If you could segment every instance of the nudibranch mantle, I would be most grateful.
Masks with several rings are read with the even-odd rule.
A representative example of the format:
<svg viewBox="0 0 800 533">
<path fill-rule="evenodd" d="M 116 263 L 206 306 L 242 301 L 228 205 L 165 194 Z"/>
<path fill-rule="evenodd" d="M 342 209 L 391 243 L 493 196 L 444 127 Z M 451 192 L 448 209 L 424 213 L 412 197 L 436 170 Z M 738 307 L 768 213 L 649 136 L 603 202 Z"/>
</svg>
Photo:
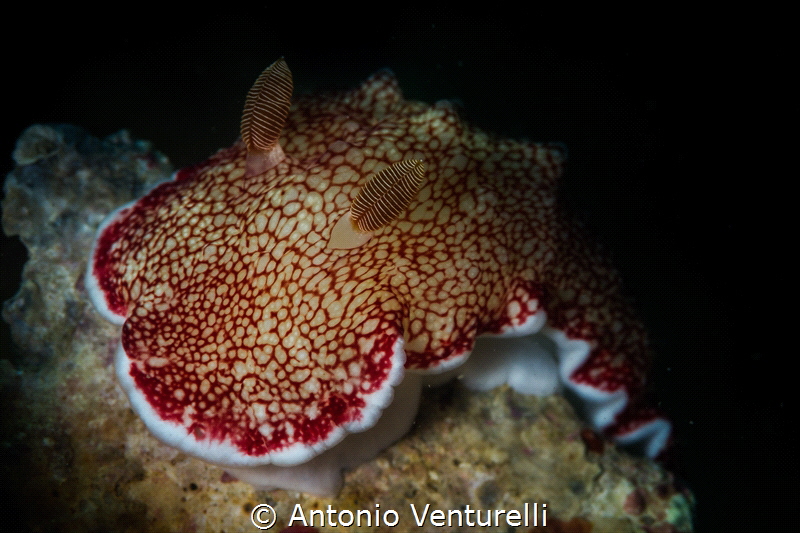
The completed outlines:
<svg viewBox="0 0 800 533">
<path fill-rule="evenodd" d="M 256 165 L 248 162 L 248 147 L 241 140 L 200 164 L 181 170 L 137 201 L 114 211 L 100 227 L 85 279 L 92 299 L 102 315 L 123 327 L 115 365 L 120 382 L 148 428 L 164 442 L 225 468 L 254 484 L 323 493 L 335 492 L 341 483 L 341 469 L 361 463 L 404 434 L 412 424 L 425 375 L 460 375 L 470 387 L 489 388 L 506 382 L 526 393 L 548 394 L 563 388 L 583 401 L 589 422 L 623 442 L 639 442 L 650 457 L 662 450 L 670 433 L 669 423 L 642 404 L 643 388 L 650 358 L 644 329 L 621 294 L 618 275 L 556 206 L 557 179 L 562 172 L 563 154 L 558 146 L 499 139 L 461 121 L 450 102 L 429 105 L 403 99 L 395 75 L 383 69 L 350 93 L 299 98 L 288 112 L 278 142 L 257 152 L 271 154 Z M 397 217 L 350 248 L 330 247 L 331 232 L 370 178 L 407 163 L 425 172 L 418 193 Z"/>
</svg>

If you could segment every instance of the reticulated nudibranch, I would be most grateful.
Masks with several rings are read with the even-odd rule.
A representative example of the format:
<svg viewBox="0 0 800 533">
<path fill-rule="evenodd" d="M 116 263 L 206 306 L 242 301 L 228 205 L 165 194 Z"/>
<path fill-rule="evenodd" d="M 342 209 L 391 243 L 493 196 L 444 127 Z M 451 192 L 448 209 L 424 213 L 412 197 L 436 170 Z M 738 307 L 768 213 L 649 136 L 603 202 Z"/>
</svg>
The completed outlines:
<svg viewBox="0 0 800 533">
<path fill-rule="evenodd" d="M 123 326 L 115 364 L 118 377 L 136 411 L 159 440 L 218 465 L 256 485 L 330 494 L 340 488 L 342 471 L 372 457 L 407 431 L 415 416 L 423 382 L 457 373 L 472 387 L 487 388 L 506 383 L 525 393 L 549 394 L 562 388 L 583 401 L 588 422 L 624 443 L 638 443 L 648 456 L 656 456 L 668 440 L 671 425 L 642 403 L 643 389 L 650 357 L 644 329 L 621 294 L 619 276 L 561 213 L 554 200 L 564 157 L 557 146 L 498 139 L 460 121 L 448 101 L 431 106 L 403 99 L 393 74 L 381 70 L 355 90 L 336 96 L 303 98 L 291 106 L 292 78 L 286 63 L 280 59 L 263 72 L 248 95 L 242 119 L 242 140 L 198 165 L 181 170 L 140 199 L 113 212 L 100 228 L 87 271 L 87 286 L 94 304 L 106 318 Z"/>
</svg>

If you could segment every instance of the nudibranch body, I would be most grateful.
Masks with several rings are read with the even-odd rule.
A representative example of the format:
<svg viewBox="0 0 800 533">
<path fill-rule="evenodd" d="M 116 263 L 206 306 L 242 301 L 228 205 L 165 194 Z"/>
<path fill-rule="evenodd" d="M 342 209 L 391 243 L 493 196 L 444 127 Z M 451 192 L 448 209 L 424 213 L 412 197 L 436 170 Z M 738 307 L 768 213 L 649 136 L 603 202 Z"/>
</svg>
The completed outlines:
<svg viewBox="0 0 800 533">
<path fill-rule="evenodd" d="M 260 77 L 247 99 L 241 140 L 203 163 L 182 170 L 137 201 L 113 212 L 100 228 L 86 276 L 91 297 L 102 314 L 123 327 L 116 362 L 117 374 L 135 409 L 152 432 L 164 442 L 218 465 L 257 485 L 323 493 L 335 492 L 341 484 L 341 470 L 365 461 L 405 433 L 413 423 L 423 382 L 459 374 L 470 387 L 487 388 L 506 383 L 526 393 L 547 394 L 562 389 L 583 401 L 588 422 L 624 443 L 638 443 L 653 457 L 666 443 L 671 426 L 641 402 L 650 355 L 644 331 L 621 294 L 618 275 L 561 213 L 554 199 L 564 157 L 557 146 L 498 139 L 462 122 L 448 101 L 429 105 L 404 100 L 392 73 L 379 71 L 354 91 L 334 96 L 300 98 L 289 110 L 292 77 L 281 59 Z"/>
</svg>

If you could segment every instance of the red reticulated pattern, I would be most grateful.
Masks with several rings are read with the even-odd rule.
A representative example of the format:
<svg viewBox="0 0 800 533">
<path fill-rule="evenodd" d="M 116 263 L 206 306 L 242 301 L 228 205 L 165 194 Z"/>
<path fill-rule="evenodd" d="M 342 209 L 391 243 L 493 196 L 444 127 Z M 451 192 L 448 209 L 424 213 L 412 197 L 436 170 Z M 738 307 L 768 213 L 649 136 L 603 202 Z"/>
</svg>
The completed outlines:
<svg viewBox="0 0 800 533">
<path fill-rule="evenodd" d="M 116 217 L 99 238 L 92 269 L 111 309 L 126 318 L 121 340 L 136 382 L 160 417 L 184 425 L 196 439 L 229 440 L 245 454 L 259 456 L 296 444 L 312 445 L 323 441 L 338 427 L 361 419 L 371 393 L 386 388 L 392 364 L 392 347 L 400 335 L 404 337 L 408 368 L 432 369 L 470 350 L 477 334 L 502 331 L 521 324 L 543 306 L 553 326 L 593 344 L 592 356 L 573 378 L 612 390 L 620 386 L 633 390 L 642 380 L 647 357 L 643 330 L 619 295 L 617 275 L 561 216 L 556 206 L 556 182 L 563 165 L 558 147 L 498 139 L 462 122 L 448 103 L 429 105 L 403 100 L 392 73 L 381 71 L 350 93 L 301 99 L 292 108 L 280 140 L 287 159 L 262 175 L 245 177 L 245 149 L 241 142 L 178 174 L 176 180 L 160 186 Z M 326 249 L 331 230 L 369 177 L 394 163 L 411 158 L 424 161 L 426 176 L 417 198 L 399 218 L 378 231 L 366 245 L 352 250 Z"/>
</svg>

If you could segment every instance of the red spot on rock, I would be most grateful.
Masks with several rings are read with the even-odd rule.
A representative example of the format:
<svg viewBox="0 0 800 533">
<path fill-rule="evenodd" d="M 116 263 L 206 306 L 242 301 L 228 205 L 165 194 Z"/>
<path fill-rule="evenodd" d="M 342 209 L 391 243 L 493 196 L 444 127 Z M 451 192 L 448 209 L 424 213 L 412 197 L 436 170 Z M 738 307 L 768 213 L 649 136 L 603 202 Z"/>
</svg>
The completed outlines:
<svg viewBox="0 0 800 533">
<path fill-rule="evenodd" d="M 602 454 L 604 450 L 604 440 L 597 433 L 590 429 L 586 428 L 581 431 L 580 436 L 586 446 L 587 450 L 598 454 Z"/>
<path fill-rule="evenodd" d="M 238 479 L 230 474 L 226 471 L 224 471 L 220 479 L 221 483 L 227 483 L 234 482 L 238 481 Z"/>
<path fill-rule="evenodd" d="M 627 496 L 623 508 L 627 514 L 639 515 L 645 511 L 646 503 L 645 494 L 640 489 L 636 489 Z"/>
<path fill-rule="evenodd" d="M 557 519 L 548 520 L 547 531 L 558 533 L 590 533 L 593 529 L 593 524 L 584 518 L 574 517 L 567 521 L 564 521 Z M 533 528 L 530 532 L 536 531 Z"/>
</svg>

